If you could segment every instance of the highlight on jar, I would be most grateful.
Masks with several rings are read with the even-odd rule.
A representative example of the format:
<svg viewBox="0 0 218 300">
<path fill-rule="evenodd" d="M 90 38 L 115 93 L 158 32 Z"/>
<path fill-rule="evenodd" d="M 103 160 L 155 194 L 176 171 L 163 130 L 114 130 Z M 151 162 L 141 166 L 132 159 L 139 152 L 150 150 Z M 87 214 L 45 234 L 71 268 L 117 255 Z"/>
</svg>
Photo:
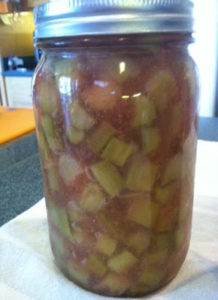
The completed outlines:
<svg viewBox="0 0 218 300">
<path fill-rule="evenodd" d="M 141 296 L 158 289 L 170 281 L 177 273 L 183 262 L 189 246 L 192 214 L 193 185 L 197 134 L 197 114 L 196 107 L 197 87 L 194 63 L 185 51 L 156 45 L 139 51 L 123 50 L 119 52 L 93 52 L 81 54 L 61 53 L 47 56 L 37 72 L 34 84 L 34 105 L 38 142 L 40 150 L 52 250 L 57 264 L 67 277 L 84 288 L 99 294 L 114 296 Z"/>
</svg>

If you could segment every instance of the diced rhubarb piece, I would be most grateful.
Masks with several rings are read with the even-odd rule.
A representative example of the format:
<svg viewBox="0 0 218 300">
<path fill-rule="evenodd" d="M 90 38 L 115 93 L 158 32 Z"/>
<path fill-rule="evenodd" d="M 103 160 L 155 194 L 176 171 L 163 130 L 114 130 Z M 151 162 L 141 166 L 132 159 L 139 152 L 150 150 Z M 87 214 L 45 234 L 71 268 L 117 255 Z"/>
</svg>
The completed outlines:
<svg viewBox="0 0 218 300">
<path fill-rule="evenodd" d="M 69 141 L 73 144 L 77 144 L 81 143 L 85 136 L 85 135 L 84 131 L 80 130 L 79 130 L 76 128 L 72 126 L 71 126 L 66 130 L 66 134 Z"/>
<path fill-rule="evenodd" d="M 147 253 L 146 257 L 146 261 L 149 265 L 158 264 L 162 264 L 167 258 L 168 253 L 168 249 L 157 249 L 149 253 Z"/>
<path fill-rule="evenodd" d="M 126 185 L 127 189 L 131 190 L 132 191 L 141 191 L 148 192 L 152 190 L 154 183 L 156 179 L 157 170 L 157 166 L 151 162 L 147 160 L 145 160 L 139 157 L 135 157 L 131 162 L 129 168 L 127 172 Z"/>
<path fill-rule="evenodd" d="M 188 217 L 192 208 L 192 198 L 187 198 L 187 200 L 181 203 L 180 206 L 178 214 L 178 222 L 181 223 L 187 218 L 187 215 Z"/>
<path fill-rule="evenodd" d="M 193 160 L 195 157 L 196 150 L 196 146 L 197 134 L 195 129 L 193 125 L 192 127 L 189 134 L 184 143 L 183 147 L 183 151 L 184 155 L 187 160 Z"/>
<path fill-rule="evenodd" d="M 96 129 L 89 139 L 88 142 L 90 147 L 94 152 L 98 153 L 102 151 L 105 147 L 115 132 L 115 130 L 113 127 L 106 123 L 104 123 L 97 129 Z"/>
<path fill-rule="evenodd" d="M 102 187 L 104 188 L 107 193 L 113 197 L 119 194 L 123 187 L 123 180 L 118 170 L 113 165 L 106 161 L 102 161 L 92 166 L 91 169 L 93 174 Z"/>
<path fill-rule="evenodd" d="M 73 69 L 76 69 L 77 65 L 77 61 L 78 60 L 70 58 L 72 59 L 64 59 L 56 60 L 53 64 L 53 70 L 54 76 L 58 78 L 62 76 L 67 77 L 71 77 L 73 73 Z"/>
<path fill-rule="evenodd" d="M 109 236 L 106 234 L 100 234 L 97 240 L 96 249 L 100 252 L 104 254 L 104 255 L 111 256 L 115 250 L 117 245 L 117 241 L 113 239 Z"/>
<path fill-rule="evenodd" d="M 129 297 L 130 296 L 131 296 L 135 298 L 137 296 L 142 294 L 143 295 L 144 295 L 150 291 L 151 291 L 151 288 L 143 283 L 141 282 L 137 282 L 136 284 L 130 286 L 132 287 L 128 290 Z"/>
<path fill-rule="evenodd" d="M 44 114 L 54 115 L 59 111 L 60 107 L 60 102 L 57 91 L 53 85 L 53 83 L 46 80 L 40 82 L 40 91 L 39 95 L 40 99 L 40 105 Z"/>
<path fill-rule="evenodd" d="M 102 158 L 106 159 L 119 166 L 123 166 L 133 151 L 133 146 L 125 142 L 120 140 L 115 137 L 113 137 L 108 144 L 104 150 L 102 154 Z"/>
<path fill-rule="evenodd" d="M 103 277 L 103 276 L 106 272 L 107 271 L 107 267 L 100 259 L 93 255 L 90 255 L 87 260 L 86 265 L 88 270 L 93 273 L 97 276 L 99 277 Z"/>
<path fill-rule="evenodd" d="M 183 164 L 183 157 L 181 153 L 178 153 L 169 160 L 167 164 L 163 173 L 161 181 L 161 185 L 163 186 L 175 180 L 180 179 L 183 177 L 183 168 L 182 170 Z"/>
<path fill-rule="evenodd" d="M 61 207 L 56 206 L 53 202 L 52 204 L 50 200 L 49 202 L 47 202 L 48 211 L 48 215 L 51 221 L 54 223 L 61 233 L 67 237 L 71 237 L 71 233 L 70 224 L 68 219 L 67 212 Z"/>
<path fill-rule="evenodd" d="M 86 104 L 92 109 L 96 111 L 107 111 L 113 109 L 117 102 L 120 97 L 121 92 L 120 91 L 120 86 L 116 83 L 115 82 L 105 78 L 98 78 L 100 79 L 95 79 L 91 87 L 87 88 L 83 93 L 83 99 Z"/>
<path fill-rule="evenodd" d="M 82 170 L 77 161 L 72 158 L 73 157 L 67 154 L 62 154 L 59 159 L 58 165 L 59 169 L 60 176 L 61 176 L 66 185 L 70 185 L 79 174 L 82 173 Z"/>
<path fill-rule="evenodd" d="M 176 91 L 176 82 L 173 75 L 170 71 L 166 70 L 162 70 L 155 74 L 153 78 L 152 78 L 147 82 L 146 89 L 148 95 L 151 101 L 154 101 L 156 105 L 157 110 L 161 113 L 162 112 L 168 107 L 170 102 L 175 95 Z"/>
<path fill-rule="evenodd" d="M 119 228 L 115 222 L 112 221 L 110 217 L 103 213 L 100 213 L 98 216 L 99 219 L 102 224 L 103 229 L 109 232 L 111 236 L 120 241 L 123 241 L 125 239 L 123 233 L 123 231 Z"/>
<path fill-rule="evenodd" d="M 159 202 L 159 203 L 163 204 L 167 203 L 167 201 L 171 200 L 174 194 L 175 194 L 176 188 L 177 187 L 176 183 L 172 182 L 172 183 L 167 185 L 163 187 L 160 186 L 156 187 L 154 197 L 155 201 Z"/>
<path fill-rule="evenodd" d="M 122 252 L 112 257 L 108 260 L 108 265 L 111 270 L 116 272 L 119 273 L 124 273 L 128 271 L 138 262 L 138 260 L 133 254 L 126 250 L 125 250 Z"/>
<path fill-rule="evenodd" d="M 160 144 L 160 137 L 159 130 L 156 128 L 142 128 L 142 149 L 144 153 L 149 154 L 156 151 L 158 148 Z"/>
<path fill-rule="evenodd" d="M 42 125 L 46 138 L 51 137 L 55 137 L 55 131 L 52 119 L 50 116 L 46 115 L 45 114 L 42 118 Z"/>
<path fill-rule="evenodd" d="M 70 262 L 70 260 L 67 264 L 67 269 L 69 277 L 74 280 L 78 283 L 84 285 L 86 285 L 88 282 L 89 276 L 86 270 L 83 269 L 81 265 L 74 263 L 76 262 Z"/>
<path fill-rule="evenodd" d="M 158 205 L 155 203 L 151 202 L 150 198 L 146 196 L 137 196 L 132 202 L 132 203 L 129 208 L 127 216 L 127 219 L 137 223 L 138 224 L 145 226 L 147 228 L 151 228 L 154 223 L 157 217 L 158 211 Z"/>
<path fill-rule="evenodd" d="M 60 257 L 58 258 L 63 258 L 66 253 L 66 245 L 65 247 L 64 242 L 56 232 L 52 232 L 50 235 L 51 245 L 55 255 L 56 256 Z"/>
<path fill-rule="evenodd" d="M 80 206 L 84 209 L 90 212 L 96 212 L 100 210 L 105 204 L 106 201 L 105 196 L 100 188 L 97 184 L 93 183 L 89 183 L 85 188 L 82 194 L 80 202 Z"/>
<path fill-rule="evenodd" d="M 147 233 L 138 231 L 129 235 L 127 239 L 127 244 L 132 250 L 135 254 L 137 256 L 139 256 L 149 247 L 150 243 L 150 234 L 146 232 Z"/>
<path fill-rule="evenodd" d="M 57 151 L 62 149 L 62 143 L 60 137 L 59 137 L 57 132 L 55 132 L 55 128 L 51 117 L 47 115 L 44 115 L 42 118 L 42 124 L 43 130 L 44 132 L 49 146 L 52 151 Z"/>
<path fill-rule="evenodd" d="M 49 165 L 47 169 L 47 173 L 48 181 L 49 186 L 52 192 L 56 192 L 59 191 L 60 187 L 60 182 L 57 170 L 56 168 L 50 165 Z"/>
<path fill-rule="evenodd" d="M 109 272 L 103 279 L 98 286 L 98 289 L 102 291 L 106 290 L 107 291 L 111 294 L 109 295 L 121 295 L 131 286 L 131 282 L 125 277 L 121 275 L 115 274 L 117 273 Z"/>
<path fill-rule="evenodd" d="M 84 211 L 79 207 L 78 207 L 77 203 L 73 202 L 75 201 L 70 201 L 67 206 L 67 210 L 70 222 L 75 223 L 79 221 L 84 215 Z"/>
<path fill-rule="evenodd" d="M 156 234 L 156 235 L 153 239 L 152 243 L 152 247 L 151 252 L 148 253 L 146 258 L 148 263 L 151 265 L 154 264 L 160 264 L 164 262 L 167 257 L 169 249 L 172 247 L 173 239 L 173 231 L 169 231 L 171 232 L 167 232 Z"/>
<path fill-rule="evenodd" d="M 185 238 L 185 227 L 183 226 L 181 226 L 175 230 L 174 235 L 174 247 L 177 249 L 181 247 Z"/>
<path fill-rule="evenodd" d="M 158 287 L 160 283 L 163 278 L 164 274 L 164 270 L 162 270 L 152 267 L 148 268 L 147 267 L 145 271 L 144 271 L 139 279 L 139 282 L 141 282 L 151 287 Z"/>
<path fill-rule="evenodd" d="M 74 243 L 80 244 L 84 241 L 84 237 L 82 231 L 76 230 L 73 232 L 72 232 L 70 240 L 73 244 Z"/>
<path fill-rule="evenodd" d="M 38 144 L 40 151 L 42 154 L 43 159 L 46 161 L 50 160 L 50 156 L 48 146 L 43 133 L 38 131 L 37 132 L 37 138 Z"/>
<path fill-rule="evenodd" d="M 196 155 L 197 138 L 197 134 L 195 129 L 194 126 L 193 126 L 189 134 L 184 143 L 183 148 L 184 161 L 183 168 L 184 176 L 186 173 L 186 175 L 189 179 L 190 182 L 193 182 L 194 178 L 195 167 Z"/>
<path fill-rule="evenodd" d="M 90 115 L 76 102 L 71 102 L 73 103 L 70 103 L 68 108 L 70 117 L 71 125 L 78 129 L 79 130 L 88 130 L 93 127 L 94 123 L 95 123 L 94 118 Z"/>
<path fill-rule="evenodd" d="M 132 126 L 135 127 L 141 126 L 144 125 L 149 125 L 153 122 L 156 117 L 156 112 L 155 107 L 153 102 L 144 96 L 140 96 L 135 99 L 135 109 L 134 116 L 132 122 Z"/>
</svg>

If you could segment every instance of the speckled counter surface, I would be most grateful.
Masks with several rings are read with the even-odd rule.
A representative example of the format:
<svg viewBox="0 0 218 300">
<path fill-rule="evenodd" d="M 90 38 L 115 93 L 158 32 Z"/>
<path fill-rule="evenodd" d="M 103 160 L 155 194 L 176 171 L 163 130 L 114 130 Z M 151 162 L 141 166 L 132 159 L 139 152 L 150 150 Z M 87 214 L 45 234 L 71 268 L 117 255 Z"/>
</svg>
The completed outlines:
<svg viewBox="0 0 218 300">
<path fill-rule="evenodd" d="M 0 148 L 0 226 L 32 206 L 43 197 L 42 179 L 40 165 L 38 149 L 35 134 L 34 134 L 4 147 Z M 214 141 L 218 141 L 218 118 L 201 118 L 199 126 L 199 138 L 205 140 Z"/>
<path fill-rule="evenodd" d="M 40 200 L 43 196 L 42 180 L 39 157 L 38 149 L 35 134 L 32 135 L 10 144 L 0 149 L 0 226 L 16 216 L 26 210 Z"/>
</svg>

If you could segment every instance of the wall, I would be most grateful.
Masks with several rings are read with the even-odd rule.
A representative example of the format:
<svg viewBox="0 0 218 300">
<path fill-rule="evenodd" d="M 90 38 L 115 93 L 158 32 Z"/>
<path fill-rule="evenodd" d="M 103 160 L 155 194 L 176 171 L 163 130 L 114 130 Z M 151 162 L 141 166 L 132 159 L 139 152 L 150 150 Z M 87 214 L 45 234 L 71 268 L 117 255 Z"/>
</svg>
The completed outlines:
<svg viewBox="0 0 218 300">
<path fill-rule="evenodd" d="M 21 13 L 21 15 L 15 18 L 13 22 L 13 15 L 7 15 L 9 16 L 8 20 L 10 21 L 12 25 L 6 25 L 0 20 L 0 56 L 4 57 L 10 55 L 22 56 L 29 55 L 34 55 L 33 45 L 33 41 L 32 36 L 34 30 L 33 15 L 30 11 L 29 13 Z"/>
</svg>

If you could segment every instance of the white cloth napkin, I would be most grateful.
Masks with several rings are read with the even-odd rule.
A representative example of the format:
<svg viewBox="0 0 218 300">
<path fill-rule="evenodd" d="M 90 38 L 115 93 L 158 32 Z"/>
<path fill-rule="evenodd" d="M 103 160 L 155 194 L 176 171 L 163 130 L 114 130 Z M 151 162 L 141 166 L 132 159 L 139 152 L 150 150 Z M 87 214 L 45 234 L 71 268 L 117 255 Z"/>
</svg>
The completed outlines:
<svg viewBox="0 0 218 300">
<path fill-rule="evenodd" d="M 48 232 L 44 199 L 42 200 L 33 207 L 5 225 L 0 230 L 0 300 L 83 300 L 112 299 L 106 297 L 98 296 L 83 290 L 64 277 L 54 264 L 48 238 Z M 218 175 L 218 143 L 206 142 L 200 141 L 198 146 L 197 165 L 197 171 L 195 191 L 194 213 L 191 245 L 185 262 L 179 273 L 176 277 L 169 285 L 146 299 L 169 300 L 200 300 L 218 300 L 218 185 L 217 181 Z"/>
</svg>

